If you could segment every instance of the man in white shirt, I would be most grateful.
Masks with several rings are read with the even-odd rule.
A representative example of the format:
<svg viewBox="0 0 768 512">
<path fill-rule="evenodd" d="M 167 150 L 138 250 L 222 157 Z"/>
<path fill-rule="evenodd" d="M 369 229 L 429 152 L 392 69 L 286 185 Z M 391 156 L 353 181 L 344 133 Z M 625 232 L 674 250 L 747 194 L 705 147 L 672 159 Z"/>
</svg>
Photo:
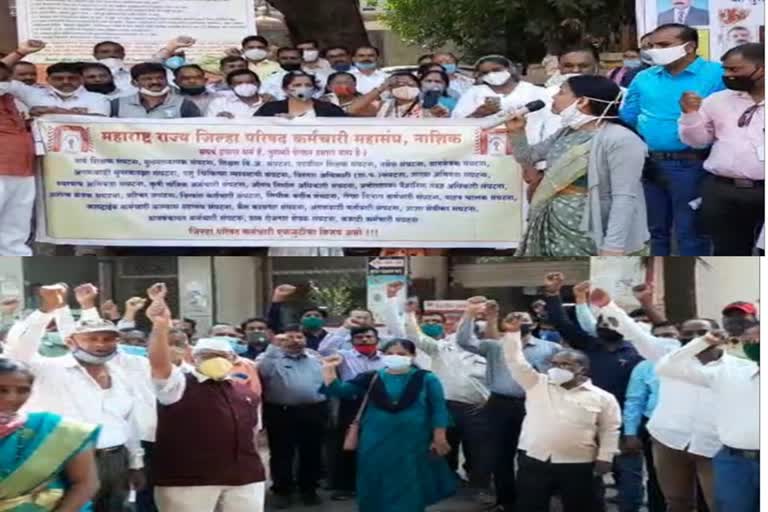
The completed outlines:
<svg viewBox="0 0 768 512">
<path fill-rule="evenodd" d="M 458 66 L 458 59 L 453 53 L 447 52 L 438 52 L 433 55 L 433 62 L 441 65 L 450 78 L 450 85 L 449 89 L 457 94 L 457 97 L 461 97 L 464 93 L 474 85 L 474 80 L 460 73 Z"/>
<path fill-rule="evenodd" d="M 718 437 L 712 411 L 717 407 L 715 393 L 707 387 L 671 378 L 657 371 L 659 382 L 659 397 L 657 405 L 647 425 L 648 430 L 652 437 L 654 463 L 660 485 L 670 512 L 690 511 L 696 504 L 695 488 L 697 480 L 710 510 L 714 508 L 714 496 L 712 459 L 722 446 Z M 635 321 L 602 290 L 597 289 L 592 292 L 592 304 L 600 308 L 600 314 L 634 345 L 640 355 L 655 364 L 664 365 L 670 354 L 689 342 L 694 333 L 705 334 L 711 326 L 703 320 L 689 320 L 682 324 L 681 340 L 654 336 Z M 717 349 L 698 354 L 698 364 L 702 371 L 714 372 L 723 365 L 730 363 L 734 358 Z M 636 297 L 643 305 L 653 293 L 650 286 L 635 292 Z"/>
<path fill-rule="evenodd" d="M 714 347 L 720 347 L 730 341 L 723 331 L 714 331 L 694 340 L 659 363 L 656 369 L 658 375 L 683 380 L 693 384 L 710 388 L 715 393 L 715 404 L 711 411 L 714 418 L 719 439 L 723 446 L 713 460 L 716 510 L 731 512 L 758 512 L 760 492 L 760 394 L 759 349 L 760 336 L 759 323 L 755 322 L 738 338 L 744 345 L 745 352 L 750 360 L 732 359 L 718 367 L 716 371 L 709 371 L 701 366 L 696 359 L 699 354 Z"/>
<path fill-rule="evenodd" d="M 135 87 L 130 90 L 124 90 L 117 87 L 110 69 L 106 65 L 99 63 L 86 63 L 81 68 L 81 72 L 83 76 L 83 81 L 85 89 L 90 92 L 100 94 L 109 100 L 133 94 Z"/>
<path fill-rule="evenodd" d="M 123 91 L 128 94 L 135 93 L 136 89 L 132 83 L 130 71 L 124 62 L 125 56 L 125 49 L 121 44 L 110 41 L 102 41 L 95 45 L 93 51 L 93 56 L 99 63 L 103 64 L 109 68 L 114 79 L 115 84 L 119 90 Z"/>
<path fill-rule="evenodd" d="M 274 72 L 265 80 L 263 80 L 262 93 L 270 96 L 276 100 L 282 100 L 286 99 L 286 94 L 283 88 L 283 80 L 288 73 L 295 71 L 301 71 L 302 63 L 302 52 L 298 49 L 294 48 L 284 47 L 277 50 L 277 58 L 282 70 Z M 316 97 L 322 95 L 325 87 L 325 83 L 328 75 L 322 73 L 318 75 L 313 75 L 317 84 Z"/>
<path fill-rule="evenodd" d="M 481 84 L 470 87 L 462 96 L 452 113 L 453 118 L 498 118 L 500 122 L 505 115 L 522 107 L 532 101 L 541 100 L 546 104 L 545 108 L 527 116 L 526 133 L 531 144 L 536 144 L 556 132 L 560 127 L 560 119 L 550 111 L 552 99 L 545 89 L 521 80 L 518 68 L 503 56 L 492 55 L 481 58 L 475 65 L 477 77 Z"/>
<path fill-rule="evenodd" d="M 25 362 L 31 366 L 36 378 L 30 399 L 25 406 L 26 410 L 52 412 L 86 422 L 101 425 L 96 454 L 101 486 L 93 502 L 94 512 L 112 512 L 123 508 L 131 486 L 138 490 L 144 486 L 143 465 L 143 451 L 140 445 L 140 423 L 136 402 L 138 398 L 129 376 L 112 361 L 117 355 L 119 332 L 112 322 L 82 320 L 71 333 L 62 333 L 71 349 L 71 353 L 57 358 L 46 358 L 38 355 L 39 343 L 49 323 L 56 318 L 66 324 L 67 308 L 67 290 L 64 285 L 40 288 L 41 309 L 14 325 L 8 335 L 6 356 Z M 80 301 L 95 301 L 96 291 L 92 285 L 84 285 L 74 290 Z"/>
<path fill-rule="evenodd" d="M 226 76 L 226 83 L 232 94 L 222 94 L 213 99 L 209 105 L 206 113 L 206 117 L 223 117 L 233 119 L 245 119 L 253 117 L 264 102 L 263 97 L 259 94 L 260 82 L 257 74 L 247 69 L 240 69 L 232 72 Z"/>
<path fill-rule="evenodd" d="M 506 333 L 502 340 L 505 360 L 512 376 L 526 390 L 526 413 L 519 445 L 520 450 L 516 510 L 528 512 L 547 512 L 555 489 L 559 490 L 565 512 L 583 512 L 601 509 L 600 501 L 593 475 L 603 475 L 611 470 L 613 458 L 619 452 L 618 447 L 621 413 L 618 403 L 613 395 L 593 385 L 589 378 L 589 359 L 584 353 L 574 350 L 563 350 L 553 356 L 552 366 L 545 375 L 536 371 L 524 357 L 520 332 L 520 318 L 504 324 Z"/>
<path fill-rule="evenodd" d="M 380 52 L 376 47 L 370 46 L 361 46 L 354 51 L 353 60 L 354 67 L 351 72 L 355 76 L 357 83 L 357 91 L 364 95 L 383 85 L 388 78 L 388 74 L 378 68 L 378 62 L 380 58 Z"/>
</svg>

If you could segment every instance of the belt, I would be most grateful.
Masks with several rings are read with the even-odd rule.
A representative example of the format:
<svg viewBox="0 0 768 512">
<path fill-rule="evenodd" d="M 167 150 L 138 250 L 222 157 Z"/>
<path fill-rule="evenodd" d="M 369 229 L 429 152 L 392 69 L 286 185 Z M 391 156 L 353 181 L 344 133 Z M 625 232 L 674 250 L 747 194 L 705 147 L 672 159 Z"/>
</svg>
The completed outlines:
<svg viewBox="0 0 768 512">
<path fill-rule="evenodd" d="M 733 448 L 724 445 L 724 449 L 730 454 L 736 456 L 742 457 L 747 459 L 760 461 L 760 450 L 745 450 Z"/>
<path fill-rule="evenodd" d="M 516 401 L 520 402 L 520 401 L 524 402 L 525 401 L 525 397 L 518 397 L 496 393 L 491 393 L 491 398 L 495 398 L 510 401 Z"/>
<path fill-rule="evenodd" d="M 125 445 L 117 445 L 119 446 L 115 446 L 101 449 L 96 449 L 96 455 L 105 454 L 115 453 L 121 451 L 125 449 Z"/>
<path fill-rule="evenodd" d="M 658 152 L 652 151 L 648 154 L 650 159 L 656 161 L 672 160 L 685 161 L 703 161 L 707 159 L 709 153 L 706 151 L 691 151 L 669 152 Z"/>
<path fill-rule="evenodd" d="M 726 183 L 734 186 L 737 188 L 764 188 L 764 180 L 754 180 L 743 178 L 731 178 L 713 175 L 715 180 L 719 182 Z"/>
</svg>

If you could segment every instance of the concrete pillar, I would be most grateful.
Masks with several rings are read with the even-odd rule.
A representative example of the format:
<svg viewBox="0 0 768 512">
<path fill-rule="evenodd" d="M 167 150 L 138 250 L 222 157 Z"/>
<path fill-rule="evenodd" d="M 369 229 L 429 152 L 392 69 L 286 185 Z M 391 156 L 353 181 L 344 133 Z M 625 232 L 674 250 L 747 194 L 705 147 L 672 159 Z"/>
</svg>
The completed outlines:
<svg viewBox="0 0 768 512">
<path fill-rule="evenodd" d="M 207 257 L 178 257 L 179 302 L 180 316 L 197 321 L 197 335 L 205 335 L 213 322 L 214 303 L 213 288 L 213 272 L 211 258 Z"/>
<path fill-rule="evenodd" d="M 262 259 L 255 257 L 214 257 L 213 261 L 215 281 L 215 295 L 216 299 L 215 318 L 216 323 L 225 323 L 238 324 L 249 317 L 262 316 L 264 307 L 263 298 L 263 292 L 264 282 L 262 268 Z"/>
<path fill-rule="evenodd" d="M 16 18 L 11 16 L 9 8 L 10 0 L 0 0 L 0 52 L 8 53 L 17 48 L 17 37 Z"/>
</svg>

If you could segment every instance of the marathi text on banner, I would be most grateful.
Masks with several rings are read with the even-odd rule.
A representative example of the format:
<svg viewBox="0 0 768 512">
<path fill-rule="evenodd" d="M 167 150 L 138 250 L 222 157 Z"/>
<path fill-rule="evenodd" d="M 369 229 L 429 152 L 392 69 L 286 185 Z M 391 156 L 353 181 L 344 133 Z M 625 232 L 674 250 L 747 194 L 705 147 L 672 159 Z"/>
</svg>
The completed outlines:
<svg viewBox="0 0 768 512">
<path fill-rule="evenodd" d="M 47 42 L 46 51 L 28 56 L 30 60 L 44 65 L 62 61 L 84 61 L 93 59 L 93 46 L 96 42 L 107 40 L 121 42 L 126 48 L 127 59 L 133 62 L 148 59 L 169 41 L 180 35 L 187 34 L 194 35 L 197 44 L 185 52 L 196 62 L 206 64 L 210 61 L 217 65 L 223 48 L 239 47 L 242 38 L 255 32 L 254 0 L 123 0 L 119 1 L 89 0 L 17 0 L 17 25 L 20 40 L 37 39 Z"/>
<path fill-rule="evenodd" d="M 42 203 L 45 226 L 40 241 L 100 245 L 277 246 L 396 247 L 472 247 L 509 248 L 518 245 L 522 229 L 522 183 L 520 166 L 514 161 L 504 130 L 482 130 L 476 122 L 443 120 L 311 119 L 301 121 L 270 118 L 237 121 L 213 119 L 160 120 L 116 120 L 57 115 L 37 121 L 36 130 L 44 146 Z"/>
</svg>

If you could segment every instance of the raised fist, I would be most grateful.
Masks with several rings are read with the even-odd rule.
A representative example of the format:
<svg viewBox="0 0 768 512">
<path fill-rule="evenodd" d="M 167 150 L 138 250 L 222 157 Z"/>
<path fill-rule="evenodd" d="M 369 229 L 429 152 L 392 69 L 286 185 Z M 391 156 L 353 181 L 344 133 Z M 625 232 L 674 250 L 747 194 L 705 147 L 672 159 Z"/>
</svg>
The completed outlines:
<svg viewBox="0 0 768 512">
<path fill-rule="evenodd" d="M 611 298 L 609 294 L 605 290 L 598 288 L 592 291 L 590 298 L 590 302 L 597 307 L 601 308 L 607 306 L 611 302 Z"/>
<path fill-rule="evenodd" d="M 95 307 L 98 294 L 98 288 L 94 285 L 90 283 L 86 283 L 76 287 L 74 291 L 76 299 L 83 309 L 89 309 Z"/>
<path fill-rule="evenodd" d="M 276 287 L 273 293 L 273 302 L 278 303 L 286 301 L 290 297 L 296 292 L 296 287 L 292 285 L 287 284 L 283 284 Z"/>
<path fill-rule="evenodd" d="M 681 108 L 684 113 L 694 113 L 699 111 L 702 105 L 703 99 L 699 95 L 694 92 L 685 92 L 682 97 L 680 101 Z"/>
</svg>

